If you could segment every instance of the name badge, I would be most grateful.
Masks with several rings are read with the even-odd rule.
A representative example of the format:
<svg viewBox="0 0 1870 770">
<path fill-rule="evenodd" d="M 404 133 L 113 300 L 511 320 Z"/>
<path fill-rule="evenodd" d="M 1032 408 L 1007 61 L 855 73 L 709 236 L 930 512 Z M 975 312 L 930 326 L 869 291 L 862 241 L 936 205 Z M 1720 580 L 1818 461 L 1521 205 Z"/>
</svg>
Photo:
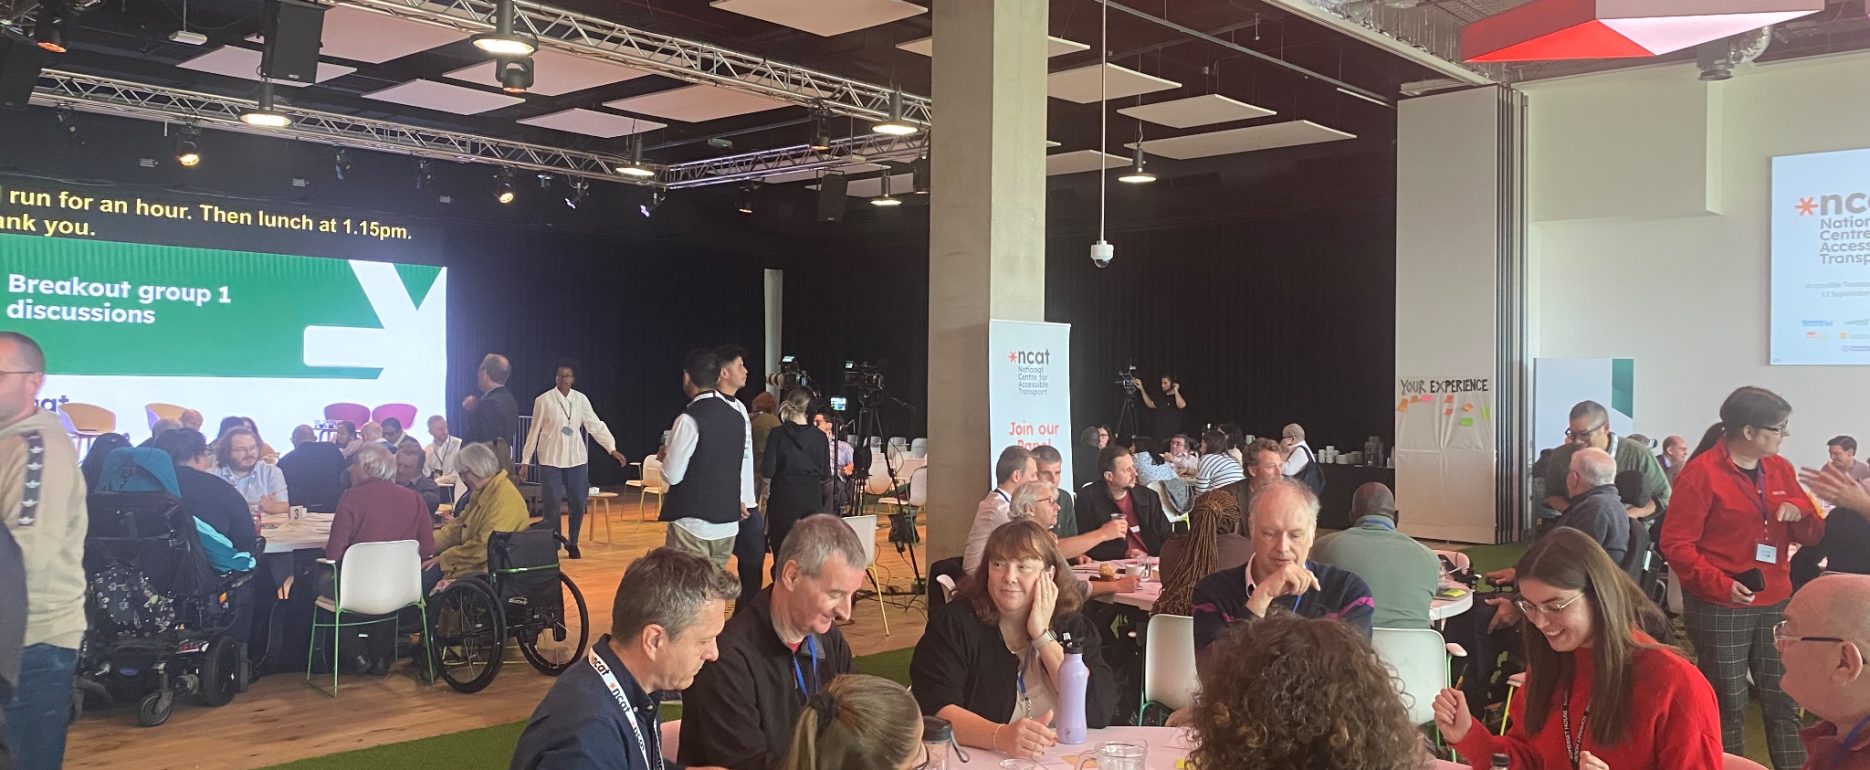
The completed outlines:
<svg viewBox="0 0 1870 770">
<path fill-rule="evenodd" d="M 567 436 L 571 436 L 574 432 L 572 428 L 568 426 L 563 426 L 565 427 L 561 427 L 561 433 Z"/>
<path fill-rule="evenodd" d="M 1756 545 L 1756 560 L 1762 563 L 1771 564 L 1776 564 L 1778 550 L 1776 546 L 1766 543 L 1761 543 Z"/>
<path fill-rule="evenodd" d="M 1140 526 L 1132 526 L 1128 529 L 1132 533 L 1140 533 Z"/>
</svg>

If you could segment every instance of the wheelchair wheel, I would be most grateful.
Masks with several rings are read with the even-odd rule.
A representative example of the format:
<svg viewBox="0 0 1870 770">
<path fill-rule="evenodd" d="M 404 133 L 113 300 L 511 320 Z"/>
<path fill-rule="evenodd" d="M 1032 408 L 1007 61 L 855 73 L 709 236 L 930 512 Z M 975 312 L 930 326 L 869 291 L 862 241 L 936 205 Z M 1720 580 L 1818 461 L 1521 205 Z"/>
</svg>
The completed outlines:
<svg viewBox="0 0 1870 770">
<path fill-rule="evenodd" d="M 203 704 L 210 707 L 219 707 L 230 703 L 240 688 L 241 667 L 240 662 L 240 645 L 231 639 L 223 638 L 213 642 L 204 653 L 205 659 L 201 669 L 200 697 Z"/>
<path fill-rule="evenodd" d="M 555 677 L 574 664 L 585 654 L 589 631 L 587 609 L 582 594 L 569 577 L 561 573 L 559 579 L 563 594 L 562 611 L 554 609 L 527 610 L 527 625 L 513 630 L 520 650 L 528 662 L 541 673 Z"/>
<path fill-rule="evenodd" d="M 150 727 L 160 726 L 166 722 L 172 714 L 174 702 L 173 694 L 165 689 L 147 694 L 139 702 L 137 712 L 138 723 L 143 726 Z"/>
<path fill-rule="evenodd" d="M 430 637 L 424 644 L 436 670 L 452 689 L 465 693 L 479 692 L 493 681 L 503 662 L 506 634 L 504 621 L 498 601 L 485 581 L 470 578 L 455 581 L 432 603 L 435 613 L 431 622 Z"/>
</svg>

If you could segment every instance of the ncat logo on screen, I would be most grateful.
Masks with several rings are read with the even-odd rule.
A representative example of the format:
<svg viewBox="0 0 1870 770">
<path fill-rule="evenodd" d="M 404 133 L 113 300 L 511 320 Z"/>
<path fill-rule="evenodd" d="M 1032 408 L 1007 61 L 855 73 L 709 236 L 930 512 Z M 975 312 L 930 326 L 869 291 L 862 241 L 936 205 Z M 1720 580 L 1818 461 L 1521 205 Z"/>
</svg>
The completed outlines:
<svg viewBox="0 0 1870 770">
<path fill-rule="evenodd" d="M 1826 216 L 1848 213 L 1853 214 L 1863 214 L 1870 213 L 1870 193 L 1859 192 L 1846 195 L 1839 194 L 1800 198 L 1795 207 L 1800 216 L 1808 216 L 1816 214 Z"/>
<path fill-rule="evenodd" d="M 1009 363 L 1016 364 L 1049 365 L 1050 361 L 1050 350 L 1041 351 L 1015 351 L 1008 354 Z"/>
</svg>

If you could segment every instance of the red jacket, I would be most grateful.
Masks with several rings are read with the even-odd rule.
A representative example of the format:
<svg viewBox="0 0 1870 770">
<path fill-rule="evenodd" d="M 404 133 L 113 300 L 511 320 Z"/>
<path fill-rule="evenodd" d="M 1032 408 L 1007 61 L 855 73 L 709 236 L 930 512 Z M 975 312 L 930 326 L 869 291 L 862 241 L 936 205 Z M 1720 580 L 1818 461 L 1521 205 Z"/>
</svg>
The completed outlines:
<svg viewBox="0 0 1870 770">
<path fill-rule="evenodd" d="M 1677 478 L 1660 537 L 1661 550 L 1685 591 L 1703 601 L 1726 607 L 1769 606 L 1786 600 L 1791 595 L 1789 545 L 1793 542 L 1808 545 L 1821 541 L 1825 526 L 1798 480 L 1793 464 L 1776 454 L 1759 459 L 1761 478 L 1758 484 L 1735 467 L 1724 441 L 1688 462 Z M 1752 605 L 1738 605 L 1731 601 L 1732 576 L 1759 567 L 1764 577 L 1764 589 L 1756 592 Z M 1792 503 L 1805 515 L 1799 522 L 1785 523 L 1776 514 L 1782 503 Z M 1764 541 L 1777 548 L 1777 559 L 1770 564 L 1756 560 L 1757 546 Z"/>
<path fill-rule="evenodd" d="M 1629 722 L 1624 739 L 1614 746 L 1599 745 L 1586 734 L 1585 712 L 1593 690 L 1594 661 L 1588 648 L 1572 653 L 1573 669 L 1570 719 L 1576 736 L 1582 733 L 1582 750 L 1591 752 L 1614 770 L 1711 770 L 1722 766 L 1722 744 L 1719 711 L 1711 686 L 1698 669 L 1668 646 L 1654 646 L 1636 651 L 1631 672 Z M 1528 735 L 1524 727 L 1524 697 L 1515 699 L 1510 716 L 1512 725 L 1504 738 L 1492 735 L 1478 722 L 1454 748 L 1477 769 L 1488 767 L 1493 752 L 1508 754 L 1512 767 L 1530 770 L 1567 770 L 1571 768 L 1559 711 L 1563 702 L 1562 685 L 1554 695 L 1544 724 L 1539 733 Z M 1638 633 L 1638 643 L 1654 645 L 1653 639 Z"/>
</svg>

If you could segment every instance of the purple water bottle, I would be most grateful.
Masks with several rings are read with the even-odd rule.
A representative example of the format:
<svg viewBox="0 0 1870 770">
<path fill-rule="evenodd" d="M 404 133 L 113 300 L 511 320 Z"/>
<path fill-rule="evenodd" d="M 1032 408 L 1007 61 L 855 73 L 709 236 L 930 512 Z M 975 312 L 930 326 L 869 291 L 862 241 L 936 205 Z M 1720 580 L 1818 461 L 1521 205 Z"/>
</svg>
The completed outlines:
<svg viewBox="0 0 1870 770">
<path fill-rule="evenodd" d="M 1060 637 L 1065 653 L 1065 659 L 1058 672 L 1058 699 L 1056 724 L 1059 740 L 1062 744 L 1075 745 L 1083 744 L 1087 738 L 1086 704 L 1089 670 L 1082 660 L 1083 644 L 1066 633 Z"/>
</svg>

